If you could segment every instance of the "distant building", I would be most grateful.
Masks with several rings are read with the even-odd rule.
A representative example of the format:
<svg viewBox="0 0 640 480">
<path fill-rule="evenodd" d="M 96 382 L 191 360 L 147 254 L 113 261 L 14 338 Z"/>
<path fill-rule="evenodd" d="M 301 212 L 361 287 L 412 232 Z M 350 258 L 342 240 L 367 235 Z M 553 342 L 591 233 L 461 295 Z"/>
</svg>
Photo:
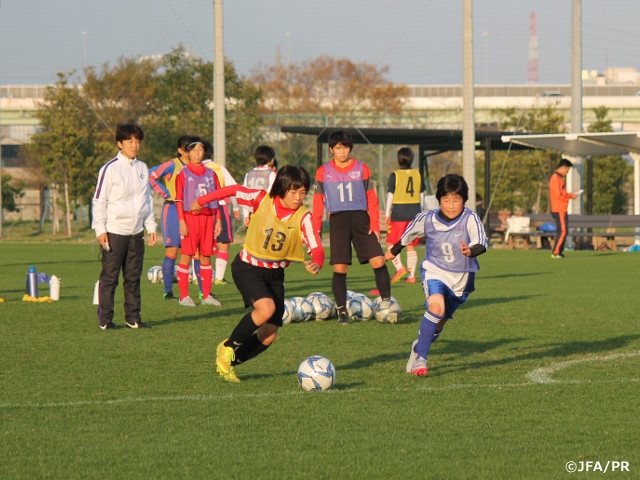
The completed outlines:
<svg viewBox="0 0 640 480">
<path fill-rule="evenodd" d="M 602 73 L 601 73 L 596 70 L 582 70 L 582 77 L 583 85 L 596 85 L 600 86 L 605 85 L 620 86 L 624 85 L 629 86 L 636 90 L 636 93 L 640 87 L 640 72 L 637 72 L 634 67 L 626 67 L 622 68 L 618 67 L 614 67 L 608 68 Z"/>
</svg>

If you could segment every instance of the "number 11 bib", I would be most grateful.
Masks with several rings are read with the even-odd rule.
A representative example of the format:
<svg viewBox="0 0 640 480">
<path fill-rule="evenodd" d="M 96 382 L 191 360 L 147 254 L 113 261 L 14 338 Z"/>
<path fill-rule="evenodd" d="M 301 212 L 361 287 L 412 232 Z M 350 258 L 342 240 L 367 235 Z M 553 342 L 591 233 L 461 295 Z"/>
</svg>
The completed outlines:
<svg viewBox="0 0 640 480">
<path fill-rule="evenodd" d="M 324 164 L 324 175 L 323 182 L 325 197 L 325 208 L 329 214 L 344 211 L 367 210 L 367 198 L 364 184 L 363 173 L 363 163 L 354 159 L 354 163 L 353 167 L 350 171 L 342 173 L 337 171 L 331 162 Z"/>
</svg>

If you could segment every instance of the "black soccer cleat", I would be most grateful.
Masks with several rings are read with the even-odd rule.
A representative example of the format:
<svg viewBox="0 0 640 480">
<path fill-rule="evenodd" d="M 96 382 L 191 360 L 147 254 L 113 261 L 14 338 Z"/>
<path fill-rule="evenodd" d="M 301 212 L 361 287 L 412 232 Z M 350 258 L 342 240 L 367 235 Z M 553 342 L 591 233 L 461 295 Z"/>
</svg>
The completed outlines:
<svg viewBox="0 0 640 480">
<path fill-rule="evenodd" d="M 103 325 L 99 325 L 100 329 L 102 330 L 119 329 L 120 327 L 115 324 L 111 321 Z"/>
<path fill-rule="evenodd" d="M 137 323 L 131 324 L 127 322 L 126 321 L 126 325 L 128 328 L 135 329 L 152 328 L 152 326 L 144 323 L 142 321 L 138 321 Z"/>
</svg>

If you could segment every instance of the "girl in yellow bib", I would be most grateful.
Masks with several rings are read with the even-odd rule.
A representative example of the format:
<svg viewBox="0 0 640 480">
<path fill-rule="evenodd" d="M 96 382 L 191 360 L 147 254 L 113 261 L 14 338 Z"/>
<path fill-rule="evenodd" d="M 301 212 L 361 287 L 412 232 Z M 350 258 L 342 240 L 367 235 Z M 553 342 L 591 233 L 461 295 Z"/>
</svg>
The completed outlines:
<svg viewBox="0 0 640 480">
<path fill-rule="evenodd" d="M 388 183 L 388 192 L 385 213 L 385 218 L 388 229 L 386 242 L 388 250 L 399 241 L 406 228 L 421 211 L 424 203 L 425 185 L 419 170 L 411 168 L 414 158 L 414 151 L 408 147 L 403 147 L 398 150 L 397 161 L 400 168 L 391 173 Z M 400 254 L 391 261 L 397 271 L 390 282 L 395 283 L 400 282 L 404 276 L 409 274 L 404 283 L 416 283 L 415 275 L 418 262 L 418 256 L 415 247 L 421 239 L 417 239 L 407 246 L 407 268 L 403 265 Z"/>
<path fill-rule="evenodd" d="M 240 382 L 233 367 L 245 362 L 263 352 L 272 344 L 282 323 L 285 296 L 284 283 L 284 269 L 292 262 L 304 262 L 306 270 L 315 276 L 324 264 L 324 250 L 310 213 L 302 203 L 310 187 L 310 177 L 304 168 L 297 166 L 284 166 L 278 172 L 270 192 L 245 187 L 241 185 L 232 185 L 200 197 L 193 202 L 191 209 L 195 210 L 214 200 L 235 196 L 239 205 L 248 209 L 252 214 L 242 249 L 232 263 L 231 270 L 235 285 L 241 293 L 246 307 L 252 306 L 253 310 L 244 315 L 227 340 L 218 345 L 216 363 L 218 373 L 225 381 Z M 311 260 L 305 261 L 305 253 L 310 254 Z"/>
</svg>

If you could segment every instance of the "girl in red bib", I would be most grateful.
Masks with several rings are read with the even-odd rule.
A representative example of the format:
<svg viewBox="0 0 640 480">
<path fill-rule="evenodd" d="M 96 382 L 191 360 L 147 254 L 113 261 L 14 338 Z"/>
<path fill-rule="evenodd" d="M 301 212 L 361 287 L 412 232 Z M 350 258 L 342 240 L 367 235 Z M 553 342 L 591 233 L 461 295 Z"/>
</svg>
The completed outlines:
<svg viewBox="0 0 640 480">
<path fill-rule="evenodd" d="M 193 256 L 199 252 L 201 265 L 201 277 L 203 297 L 201 303 L 205 305 L 221 306 L 220 302 L 211 295 L 212 274 L 211 257 L 215 250 L 215 238 L 221 232 L 221 223 L 218 211 L 219 207 L 217 201 L 210 201 L 204 204 L 197 210 L 185 209 L 185 205 L 190 207 L 196 198 L 202 195 L 219 190 L 219 185 L 215 172 L 201 164 L 205 153 L 202 140 L 194 136 L 185 150 L 189 158 L 189 163 L 179 173 L 176 179 L 176 206 L 180 227 L 181 242 L 180 259 L 177 270 L 178 285 L 180 290 L 180 305 L 194 308 L 195 304 L 188 294 L 189 276 L 189 265 Z"/>
</svg>

